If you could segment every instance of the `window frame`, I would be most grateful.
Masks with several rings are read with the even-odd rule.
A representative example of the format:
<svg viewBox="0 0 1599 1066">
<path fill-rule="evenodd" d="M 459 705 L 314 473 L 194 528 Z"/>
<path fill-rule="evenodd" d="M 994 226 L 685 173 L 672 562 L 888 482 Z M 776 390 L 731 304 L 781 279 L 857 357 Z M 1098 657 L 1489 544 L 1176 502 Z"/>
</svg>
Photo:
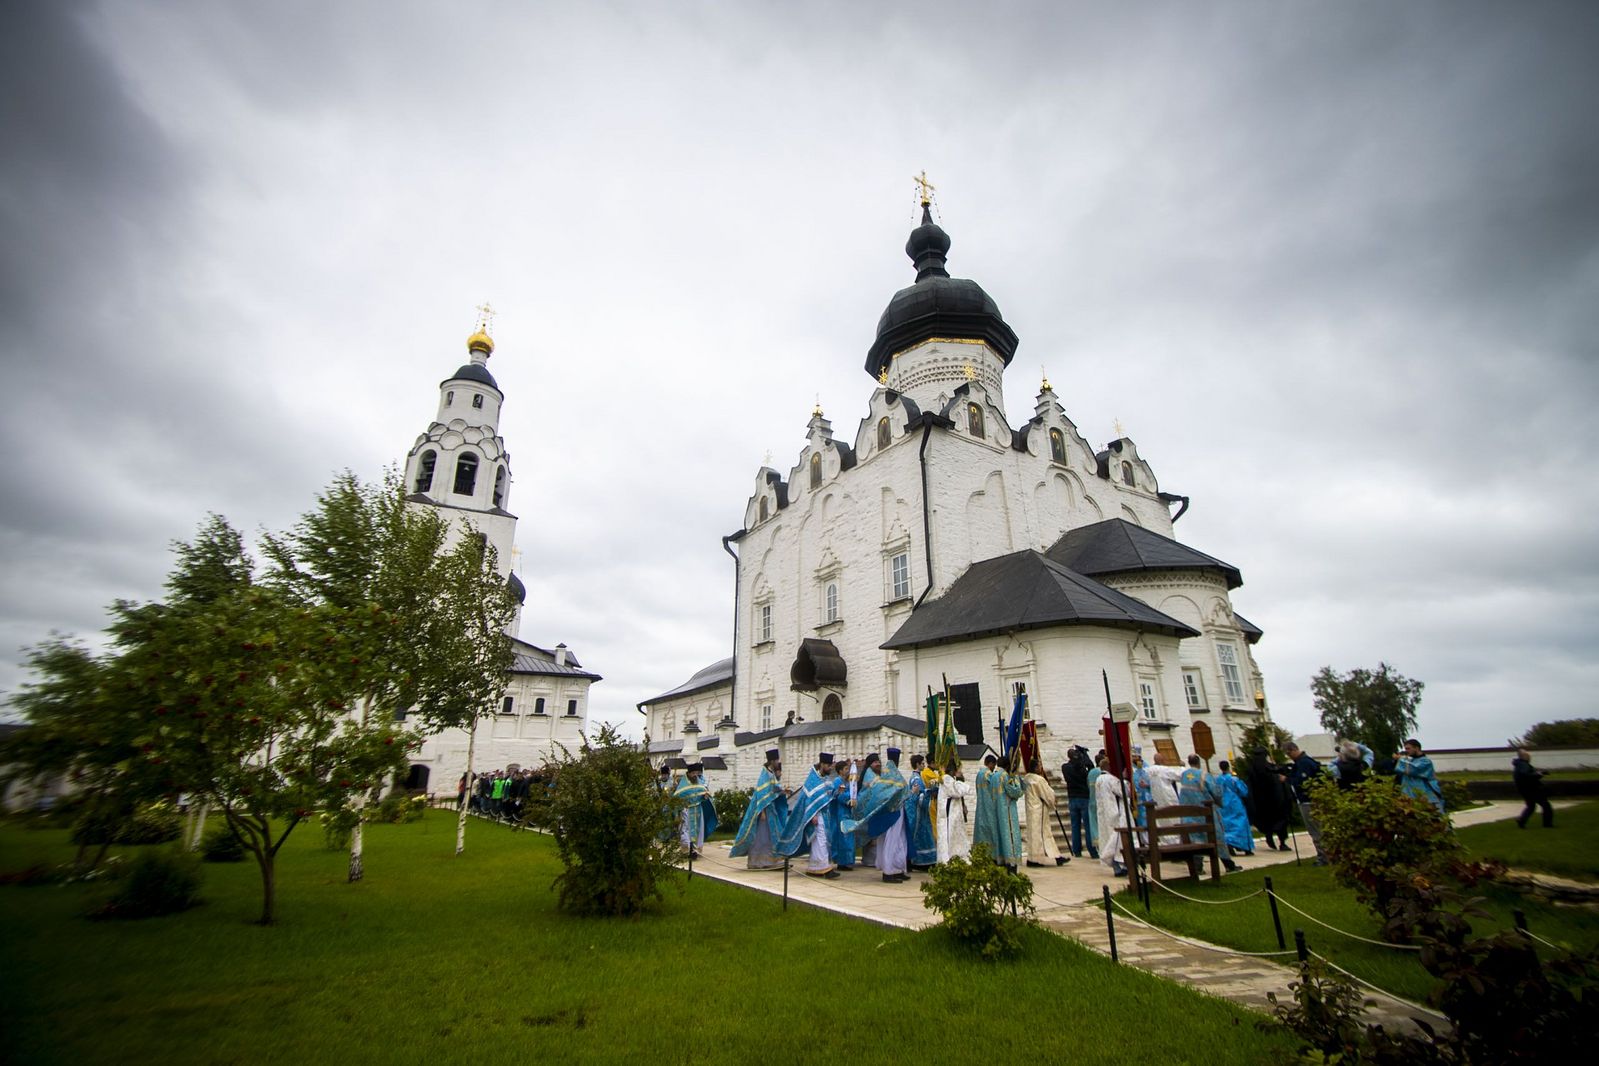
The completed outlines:
<svg viewBox="0 0 1599 1066">
<path fill-rule="evenodd" d="M 830 624 L 840 620 L 840 595 L 838 583 L 835 579 L 825 584 L 823 592 L 823 625 Z"/>
<path fill-rule="evenodd" d="M 773 642 L 774 623 L 773 618 L 773 604 L 769 602 L 755 604 L 755 634 L 755 644 L 764 644 Z"/>
<path fill-rule="evenodd" d="M 912 587 L 910 575 L 909 552 L 905 549 L 890 556 L 890 600 L 895 601 L 910 598 Z"/>
<path fill-rule="evenodd" d="M 1236 645 L 1229 641 L 1216 640 L 1215 646 L 1226 702 L 1240 706 L 1247 705 L 1248 698 L 1243 679 L 1242 666 Z"/>
<path fill-rule="evenodd" d="M 546 702 L 545 697 L 535 697 L 533 716 L 546 716 Z"/>
<path fill-rule="evenodd" d="M 458 457 L 452 481 L 452 495 L 475 496 L 476 481 L 479 470 L 479 459 L 475 453 L 466 450 Z M 464 491 L 460 488 L 464 470 L 468 475 L 467 486 Z"/>
<path fill-rule="evenodd" d="M 413 491 L 419 493 L 426 493 L 431 492 L 436 477 L 437 461 L 437 450 L 430 448 L 420 455 L 416 479 L 414 484 Z M 424 476 L 426 480 L 424 485 Z"/>
<path fill-rule="evenodd" d="M 1159 705 L 1156 687 L 1153 678 L 1141 677 L 1137 681 L 1141 713 L 1145 720 L 1154 721 L 1159 721 Z"/>
<path fill-rule="evenodd" d="M 578 700 L 575 698 L 569 698 L 567 702 L 567 709 L 564 717 L 578 717 Z"/>
<path fill-rule="evenodd" d="M 515 715 L 514 705 L 514 698 L 510 695 L 503 695 L 501 708 L 498 713 L 501 715 Z"/>
<path fill-rule="evenodd" d="M 1205 689 L 1201 670 L 1197 667 L 1184 667 L 1180 670 L 1183 681 L 1186 704 L 1190 711 L 1207 710 Z"/>
</svg>

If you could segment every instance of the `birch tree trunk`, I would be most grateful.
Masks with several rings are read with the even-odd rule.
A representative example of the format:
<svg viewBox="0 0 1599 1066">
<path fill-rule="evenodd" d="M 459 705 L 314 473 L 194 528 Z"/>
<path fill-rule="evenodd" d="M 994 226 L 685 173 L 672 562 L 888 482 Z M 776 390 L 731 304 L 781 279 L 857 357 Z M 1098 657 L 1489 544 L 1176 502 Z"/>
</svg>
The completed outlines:
<svg viewBox="0 0 1599 1066">
<path fill-rule="evenodd" d="M 194 820 L 192 836 L 188 843 L 188 851 L 195 851 L 200 848 L 209 807 L 209 803 L 202 803 L 199 808 Z"/>
<path fill-rule="evenodd" d="M 475 717 L 470 728 L 465 770 L 466 788 L 459 805 L 455 854 L 458 856 L 464 853 L 465 831 L 473 790 L 473 766 L 477 721 Z"/>
<path fill-rule="evenodd" d="M 362 880 L 364 875 L 363 858 L 363 838 L 364 820 L 362 816 L 367 800 L 366 794 L 360 794 L 352 798 L 352 805 L 356 815 L 356 820 L 351 830 L 348 882 L 352 883 Z"/>
</svg>

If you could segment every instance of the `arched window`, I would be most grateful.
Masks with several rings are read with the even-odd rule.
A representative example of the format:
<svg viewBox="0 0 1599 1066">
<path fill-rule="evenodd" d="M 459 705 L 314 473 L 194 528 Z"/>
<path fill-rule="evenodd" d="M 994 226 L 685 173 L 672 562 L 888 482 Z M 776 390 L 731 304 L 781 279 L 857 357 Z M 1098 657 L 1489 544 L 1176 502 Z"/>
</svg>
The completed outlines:
<svg viewBox="0 0 1599 1066">
<path fill-rule="evenodd" d="M 451 406 L 453 403 L 453 391 L 446 392 L 445 406 Z"/>
<path fill-rule="evenodd" d="M 498 507 L 503 506 L 506 486 L 506 471 L 504 465 L 497 468 L 493 493 L 493 506 Z"/>
<path fill-rule="evenodd" d="M 823 720 L 837 720 L 843 718 L 841 698 L 835 693 L 831 693 L 824 702 L 822 716 Z"/>
<path fill-rule="evenodd" d="M 1049 429 L 1049 435 L 1050 449 L 1052 461 L 1059 463 L 1067 462 L 1064 435 L 1059 429 Z"/>
<path fill-rule="evenodd" d="M 419 464 L 413 492 L 425 493 L 431 490 L 434 478 L 436 462 L 436 453 L 431 449 L 422 454 Z"/>
<path fill-rule="evenodd" d="M 815 489 L 820 488 L 822 481 L 822 464 L 820 455 L 817 453 L 813 453 L 810 460 L 810 488 Z"/>
<path fill-rule="evenodd" d="M 763 496 L 759 502 L 759 521 L 765 522 L 769 517 L 769 502 L 767 498 Z"/>
<path fill-rule="evenodd" d="M 1133 468 L 1129 462 L 1123 461 L 1121 464 L 1121 474 L 1124 484 L 1131 486 L 1136 486 Z"/>
<path fill-rule="evenodd" d="M 458 459 L 455 471 L 453 490 L 454 494 L 470 496 L 474 494 L 478 462 L 476 455 L 471 453 L 465 453 Z"/>
<path fill-rule="evenodd" d="M 472 406 L 476 409 L 481 409 L 483 406 L 483 396 L 480 394 L 474 394 L 472 398 Z"/>
<path fill-rule="evenodd" d="M 985 436 L 983 411 L 979 403 L 968 403 L 968 420 L 970 434 L 980 438 Z"/>
<path fill-rule="evenodd" d="M 877 427 L 877 443 L 879 449 L 885 449 L 891 444 L 892 434 L 890 424 L 888 417 L 884 416 L 879 421 Z"/>
<path fill-rule="evenodd" d="M 839 590 L 836 582 L 831 582 L 826 585 L 824 596 L 824 622 L 830 623 L 839 620 Z"/>
</svg>

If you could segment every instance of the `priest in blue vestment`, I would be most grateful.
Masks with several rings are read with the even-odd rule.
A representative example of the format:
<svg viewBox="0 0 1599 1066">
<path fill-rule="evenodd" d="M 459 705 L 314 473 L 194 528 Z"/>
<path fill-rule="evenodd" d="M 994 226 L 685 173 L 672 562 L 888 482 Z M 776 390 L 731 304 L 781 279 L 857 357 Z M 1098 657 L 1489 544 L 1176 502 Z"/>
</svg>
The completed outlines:
<svg viewBox="0 0 1599 1066">
<path fill-rule="evenodd" d="M 995 756 L 991 752 L 984 760 L 985 768 L 978 772 L 976 781 L 977 801 L 976 828 L 973 835 L 973 845 L 986 844 L 994 861 L 1014 870 L 1022 860 L 1022 846 L 1016 804 L 1024 791 L 1020 778 L 999 767 Z"/>
<path fill-rule="evenodd" d="M 1228 760 L 1218 762 L 1219 774 L 1210 777 L 1209 784 L 1212 795 L 1217 797 L 1226 844 L 1233 852 L 1248 855 L 1254 855 L 1254 845 L 1245 800 L 1248 795 L 1248 785 L 1232 773 Z"/>
<path fill-rule="evenodd" d="M 912 755 L 910 779 L 904 806 L 910 850 L 909 862 L 911 871 L 924 872 L 937 861 L 937 845 L 932 816 L 935 790 L 929 788 L 923 771 L 924 756 Z"/>
<path fill-rule="evenodd" d="M 781 869 L 785 861 L 776 851 L 776 844 L 788 822 L 788 798 L 781 786 L 781 765 L 779 748 L 766 750 L 766 762 L 762 769 L 730 851 L 733 857 L 747 856 L 748 869 L 762 870 Z"/>
<path fill-rule="evenodd" d="M 832 753 L 822 752 L 798 793 L 791 797 L 789 818 L 775 850 L 782 856 L 794 856 L 803 848 L 809 849 L 805 873 L 811 876 L 831 878 L 839 877 L 831 853 L 831 827 L 829 815 L 836 787 L 832 772 L 834 759 Z"/>
<path fill-rule="evenodd" d="M 680 835 L 683 849 L 693 857 L 699 857 L 706 837 L 716 829 L 718 823 L 709 790 L 702 780 L 703 763 L 693 763 L 686 767 L 685 775 L 674 793 L 674 799 L 682 804 Z"/>
<path fill-rule="evenodd" d="M 908 879 L 908 844 L 903 806 L 908 786 L 898 766 L 900 749 L 889 747 L 889 761 L 886 766 L 875 752 L 866 757 L 856 807 L 856 816 L 866 827 L 866 834 L 874 841 L 876 864 L 885 882 L 900 882 Z"/>
<path fill-rule="evenodd" d="M 1178 777 L 1178 802 L 1183 805 L 1204 806 L 1207 802 L 1211 802 L 1210 819 L 1213 826 L 1222 864 L 1228 871 L 1237 870 L 1237 864 L 1233 862 L 1228 851 L 1224 846 L 1225 834 L 1220 815 L 1220 805 L 1216 803 L 1208 784 L 1208 775 L 1200 768 L 1201 761 L 1197 753 L 1188 757 L 1189 766 Z M 1206 820 L 1204 816 L 1184 817 L 1183 822 L 1202 823 Z M 1190 860 L 1191 867 L 1195 860 Z"/>
<path fill-rule="evenodd" d="M 841 760 L 836 763 L 834 769 L 835 793 L 829 813 L 831 832 L 830 846 L 832 858 L 839 870 L 850 871 L 854 869 L 858 844 L 857 834 L 854 830 L 846 831 L 843 827 L 855 821 L 855 808 L 858 786 L 858 771 L 854 760 Z"/>
</svg>

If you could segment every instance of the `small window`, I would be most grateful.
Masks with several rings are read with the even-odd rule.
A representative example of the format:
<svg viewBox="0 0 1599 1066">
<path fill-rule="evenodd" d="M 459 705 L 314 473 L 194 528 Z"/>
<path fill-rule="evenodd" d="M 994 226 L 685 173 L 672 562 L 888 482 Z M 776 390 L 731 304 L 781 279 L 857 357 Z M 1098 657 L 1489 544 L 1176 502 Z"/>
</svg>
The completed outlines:
<svg viewBox="0 0 1599 1066">
<path fill-rule="evenodd" d="M 769 518 L 769 502 L 767 498 L 763 496 L 759 501 L 758 514 L 758 520 L 764 522 Z"/>
<path fill-rule="evenodd" d="M 978 403 L 973 402 L 968 404 L 967 410 L 969 430 L 972 435 L 981 438 L 985 436 L 983 411 Z"/>
<path fill-rule="evenodd" d="M 493 493 L 493 506 L 502 508 L 505 494 L 506 480 L 506 470 L 503 465 L 497 468 Z"/>
<path fill-rule="evenodd" d="M 545 698 L 541 697 L 535 699 L 534 711 L 534 715 L 538 716 L 542 716 L 546 714 L 545 703 Z"/>
<path fill-rule="evenodd" d="M 1205 709 L 1204 692 L 1202 680 L 1197 670 L 1184 669 L 1182 674 L 1187 705 L 1190 710 Z"/>
<path fill-rule="evenodd" d="M 514 714 L 514 701 L 512 696 L 504 696 L 500 713 L 503 715 L 510 715 Z"/>
<path fill-rule="evenodd" d="M 1121 474 L 1124 484 L 1131 486 L 1136 486 L 1133 468 L 1130 462 L 1125 461 L 1121 463 Z"/>
<path fill-rule="evenodd" d="M 1064 435 L 1060 429 L 1049 429 L 1050 452 L 1052 461 L 1065 464 L 1067 460 Z"/>
<path fill-rule="evenodd" d="M 835 693 L 828 695 L 823 705 L 823 710 L 822 714 L 823 720 L 837 720 L 843 718 L 842 702 L 839 696 Z"/>
<path fill-rule="evenodd" d="M 453 490 L 454 494 L 469 496 L 474 494 L 478 461 L 476 455 L 467 452 L 458 459 L 455 472 Z"/>
<path fill-rule="evenodd" d="M 757 643 L 763 643 L 770 642 L 773 638 L 772 604 L 763 604 L 757 607 L 757 622 L 756 627 Z"/>
<path fill-rule="evenodd" d="M 760 719 L 760 728 L 763 732 L 772 728 L 773 710 L 773 706 L 770 702 L 761 704 Z"/>
<path fill-rule="evenodd" d="M 1139 684 L 1140 702 L 1143 715 L 1146 719 L 1155 719 L 1157 715 L 1157 706 L 1154 685 L 1148 681 L 1141 680 Z"/>
<path fill-rule="evenodd" d="M 436 453 L 431 449 L 422 454 L 419 464 L 414 487 L 414 492 L 423 493 L 431 491 L 436 465 Z"/>
<path fill-rule="evenodd" d="M 837 583 L 831 582 L 826 585 L 824 593 L 824 622 L 829 623 L 837 621 L 839 617 L 839 592 Z"/>
<path fill-rule="evenodd" d="M 813 453 L 810 460 L 810 487 L 814 490 L 820 487 L 822 483 L 822 463 L 820 455 Z"/>
<path fill-rule="evenodd" d="M 911 595 L 911 588 L 909 574 L 908 553 L 902 552 L 894 555 L 891 559 L 891 599 L 896 600 L 907 598 Z"/>
<path fill-rule="evenodd" d="M 1220 664 L 1226 699 L 1229 704 L 1243 705 L 1246 699 L 1236 647 L 1229 643 L 1218 642 L 1216 646 L 1217 656 Z"/>
<path fill-rule="evenodd" d="M 453 391 L 447 391 L 445 399 L 445 406 L 449 406 L 453 405 L 453 398 L 454 394 Z"/>
<path fill-rule="evenodd" d="M 483 406 L 483 396 L 480 394 L 474 394 L 472 398 L 472 406 L 476 409 L 481 409 Z"/>
<path fill-rule="evenodd" d="M 578 713 L 578 701 L 575 699 L 568 699 L 566 714 L 569 717 L 575 717 Z"/>
<path fill-rule="evenodd" d="M 675 711 L 668 711 L 663 715 L 662 724 L 662 738 L 672 738 L 675 734 Z"/>
<path fill-rule="evenodd" d="M 892 431 L 888 417 L 884 416 L 879 421 L 877 425 L 877 444 L 879 449 L 885 449 L 890 446 L 892 439 Z"/>
</svg>

